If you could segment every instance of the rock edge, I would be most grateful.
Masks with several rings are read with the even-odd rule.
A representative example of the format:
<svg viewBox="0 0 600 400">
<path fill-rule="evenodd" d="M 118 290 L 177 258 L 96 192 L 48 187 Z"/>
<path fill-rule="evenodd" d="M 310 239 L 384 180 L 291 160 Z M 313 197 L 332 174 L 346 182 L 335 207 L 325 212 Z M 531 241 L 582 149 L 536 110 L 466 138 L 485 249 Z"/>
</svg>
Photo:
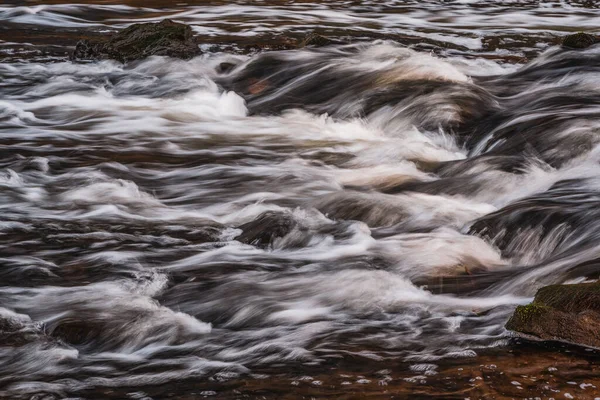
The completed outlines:
<svg viewBox="0 0 600 400">
<path fill-rule="evenodd" d="M 507 329 L 545 341 L 557 341 L 600 349 L 600 283 L 590 283 L 588 284 L 562 285 L 553 285 L 542 288 L 537 293 L 534 300 L 530 305 L 518 306 L 506 325 Z"/>
</svg>

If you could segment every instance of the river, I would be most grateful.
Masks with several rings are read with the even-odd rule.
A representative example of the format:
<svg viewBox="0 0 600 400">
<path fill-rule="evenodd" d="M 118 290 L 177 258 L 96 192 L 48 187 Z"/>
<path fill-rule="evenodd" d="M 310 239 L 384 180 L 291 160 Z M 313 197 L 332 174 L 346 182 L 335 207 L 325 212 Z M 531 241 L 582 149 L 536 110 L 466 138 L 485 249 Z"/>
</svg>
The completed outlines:
<svg viewBox="0 0 600 400">
<path fill-rule="evenodd" d="M 593 0 L 249 1 L 80 1 L 10 1 L 0 4 L 0 397 L 9 399 L 376 398 L 419 399 L 600 398 L 600 360 L 598 352 L 566 345 L 526 342 L 503 328 L 516 305 L 529 303 L 537 289 L 547 284 L 595 281 L 600 275 L 600 45 L 577 51 L 560 48 L 561 37 L 576 31 L 600 32 L 600 4 Z M 165 18 L 192 25 L 204 54 L 189 61 L 154 57 L 124 65 L 115 61 L 75 62 L 68 58 L 78 40 L 106 35 L 137 22 L 157 22 Z M 296 48 L 295 43 L 314 30 L 341 43 L 321 48 Z"/>
</svg>

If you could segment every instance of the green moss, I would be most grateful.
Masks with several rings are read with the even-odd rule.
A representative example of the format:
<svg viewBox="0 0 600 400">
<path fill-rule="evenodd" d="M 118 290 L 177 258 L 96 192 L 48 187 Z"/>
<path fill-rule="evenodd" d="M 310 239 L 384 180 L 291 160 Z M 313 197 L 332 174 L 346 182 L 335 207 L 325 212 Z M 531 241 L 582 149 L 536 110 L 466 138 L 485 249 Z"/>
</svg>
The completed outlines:
<svg viewBox="0 0 600 400">
<path fill-rule="evenodd" d="M 547 307 L 534 302 L 524 306 L 518 306 L 515 311 L 515 315 L 525 319 L 529 319 L 535 316 L 542 314 L 549 309 Z"/>
<path fill-rule="evenodd" d="M 539 321 L 541 317 L 548 314 L 551 309 L 546 306 L 534 303 L 522 306 L 518 306 L 506 325 L 507 329 L 520 332 L 529 332 L 532 326 L 536 326 L 537 325 L 536 321 Z"/>
</svg>

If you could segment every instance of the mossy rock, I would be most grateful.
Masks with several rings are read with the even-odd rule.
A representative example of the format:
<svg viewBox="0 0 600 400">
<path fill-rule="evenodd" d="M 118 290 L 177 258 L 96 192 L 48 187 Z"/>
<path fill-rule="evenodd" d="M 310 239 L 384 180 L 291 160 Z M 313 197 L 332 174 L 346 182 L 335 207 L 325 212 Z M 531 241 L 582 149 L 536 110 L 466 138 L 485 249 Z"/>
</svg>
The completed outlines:
<svg viewBox="0 0 600 400">
<path fill-rule="evenodd" d="M 532 337 L 543 340 L 560 341 L 589 347 L 600 348 L 600 283 L 591 284 L 563 285 L 552 285 L 539 290 L 532 304 L 517 307 L 514 313 L 506 325 L 507 329 Z"/>
<path fill-rule="evenodd" d="M 588 284 L 564 285 L 553 285 L 542 288 L 538 291 L 535 297 L 535 302 L 539 304 L 543 304 L 549 307 L 566 312 L 580 312 L 588 310 L 592 310 L 600 312 L 600 283 L 592 283 Z"/>
<path fill-rule="evenodd" d="M 565 47 L 575 49 L 583 49 L 591 46 L 598 43 L 598 38 L 593 35 L 581 32 L 569 35 L 564 38 L 562 44 Z"/>
<path fill-rule="evenodd" d="M 84 60 L 112 59 L 124 62 L 142 59 L 153 55 L 166 56 L 183 59 L 190 59 L 201 53 L 190 26 L 168 20 L 164 20 L 159 23 L 151 23 L 135 24 L 107 38 L 96 40 L 83 40 L 78 43 L 73 54 L 73 59 Z"/>
</svg>

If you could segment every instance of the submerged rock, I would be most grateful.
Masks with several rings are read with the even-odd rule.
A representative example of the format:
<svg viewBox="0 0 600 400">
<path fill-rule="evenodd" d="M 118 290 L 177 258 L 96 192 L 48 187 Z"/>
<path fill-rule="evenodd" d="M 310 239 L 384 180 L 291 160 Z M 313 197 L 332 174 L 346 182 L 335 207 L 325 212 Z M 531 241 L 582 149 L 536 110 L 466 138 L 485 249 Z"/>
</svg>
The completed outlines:
<svg viewBox="0 0 600 400">
<path fill-rule="evenodd" d="M 0 308 L 0 342 L 4 346 L 21 346 L 35 341 L 41 339 L 45 339 L 43 333 L 40 329 L 39 325 L 34 324 L 27 316 L 15 313 L 6 309 Z"/>
<path fill-rule="evenodd" d="M 596 222 L 600 216 L 598 205 L 600 201 L 600 192 L 594 189 L 594 181 L 586 179 L 567 179 L 556 182 L 547 190 L 516 201 L 492 213 L 483 216 L 472 223 L 468 233 L 482 237 L 500 249 L 503 257 L 528 262 L 541 262 L 548 257 L 570 249 L 574 251 L 581 251 L 594 245 L 593 239 L 600 230 L 600 226 Z M 573 207 L 573 198 L 577 198 L 577 205 Z"/>
<path fill-rule="evenodd" d="M 547 286 L 539 290 L 531 304 L 517 307 L 513 315 L 506 325 L 507 329 L 543 340 L 559 341 L 591 347 L 600 348 L 600 282 L 590 284 L 560 285 Z"/>
<path fill-rule="evenodd" d="M 296 220 L 289 214 L 282 212 L 267 211 L 263 213 L 254 220 L 237 227 L 244 232 L 235 239 L 241 242 L 263 248 L 266 248 L 273 244 L 274 240 L 288 235 L 297 225 Z"/>
<path fill-rule="evenodd" d="M 314 32 L 311 32 L 306 36 L 302 42 L 301 41 L 300 47 L 312 46 L 319 47 L 325 46 L 333 44 L 333 41 L 330 39 Z"/>
<path fill-rule="evenodd" d="M 562 44 L 565 47 L 577 49 L 581 49 L 586 48 L 598 43 L 598 38 L 593 35 L 581 32 L 569 35 L 564 38 Z"/>
<path fill-rule="evenodd" d="M 106 39 L 94 40 L 84 40 L 77 43 L 73 56 L 74 59 L 85 60 L 114 59 L 123 62 L 141 59 L 154 55 L 165 56 L 184 59 L 190 59 L 201 53 L 190 26 L 166 19 L 159 23 L 151 23 L 135 24 L 117 33 Z"/>
<path fill-rule="evenodd" d="M 315 32 L 310 32 L 312 33 L 307 34 L 304 39 L 300 42 L 299 47 L 322 47 L 332 45 L 340 44 L 344 44 L 344 42 L 327 37 L 319 34 Z"/>
</svg>

